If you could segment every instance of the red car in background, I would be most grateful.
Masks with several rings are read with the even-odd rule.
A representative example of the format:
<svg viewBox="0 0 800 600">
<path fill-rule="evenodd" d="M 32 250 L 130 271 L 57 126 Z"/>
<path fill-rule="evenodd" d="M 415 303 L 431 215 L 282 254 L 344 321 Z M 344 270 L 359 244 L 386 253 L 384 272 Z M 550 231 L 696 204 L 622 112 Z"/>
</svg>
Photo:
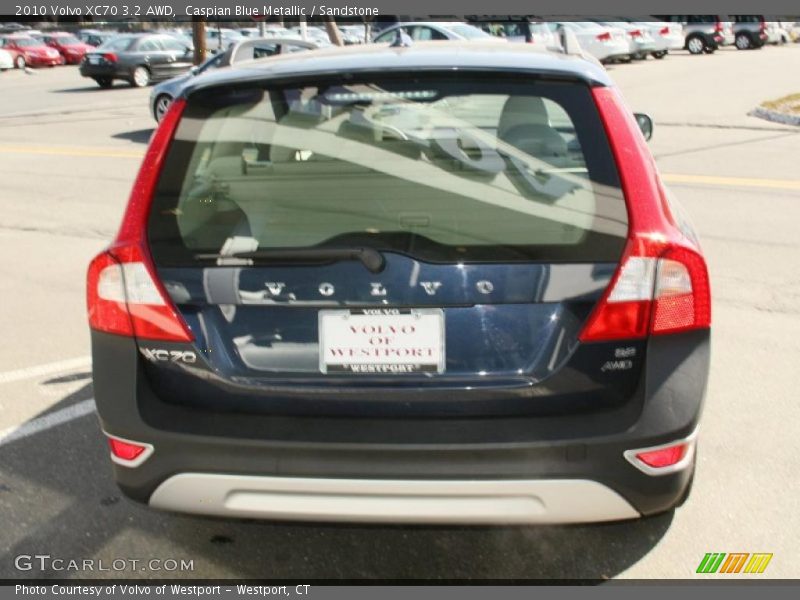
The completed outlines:
<svg viewBox="0 0 800 600">
<path fill-rule="evenodd" d="M 23 68 L 26 66 L 52 66 L 64 64 L 64 58 L 57 50 L 46 45 L 41 41 L 29 36 L 19 35 L 11 35 L 0 38 L 0 47 L 7 50 L 13 50 L 18 52 L 19 56 L 15 59 L 15 63 L 18 68 Z"/>
<path fill-rule="evenodd" d="M 62 56 L 67 64 L 78 64 L 83 58 L 87 51 L 92 50 L 93 47 L 81 41 L 75 35 L 65 32 L 49 32 L 41 36 L 41 38 L 45 44 L 57 50 Z"/>
</svg>

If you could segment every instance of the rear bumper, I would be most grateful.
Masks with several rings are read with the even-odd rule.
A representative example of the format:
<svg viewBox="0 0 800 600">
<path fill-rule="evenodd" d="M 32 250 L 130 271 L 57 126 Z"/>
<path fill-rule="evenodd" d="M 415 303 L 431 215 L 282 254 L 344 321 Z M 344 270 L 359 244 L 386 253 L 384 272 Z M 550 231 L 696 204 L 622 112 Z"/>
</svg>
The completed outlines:
<svg viewBox="0 0 800 600">
<path fill-rule="evenodd" d="M 121 70 L 118 65 L 114 64 L 102 65 L 92 65 L 86 62 L 81 62 L 79 67 L 80 73 L 83 77 L 88 77 L 92 78 L 99 77 L 109 77 L 119 79 L 124 79 L 128 78 L 130 74 L 125 70 Z"/>
<path fill-rule="evenodd" d="M 102 426 L 109 434 L 153 445 L 153 454 L 136 468 L 113 464 L 118 485 L 129 497 L 157 508 L 185 512 L 280 519 L 410 522 L 514 523 L 584 522 L 623 519 L 666 511 L 680 503 L 693 473 L 693 461 L 673 472 L 654 476 L 638 469 L 625 458 L 625 451 L 659 445 L 689 437 L 698 427 L 708 371 L 709 335 L 708 330 L 650 340 L 646 371 L 635 400 L 619 409 L 549 416 L 449 417 L 442 418 L 312 417 L 223 413 L 166 404 L 153 395 L 144 377 L 135 343 L 130 339 L 92 332 L 95 396 Z M 492 505 L 503 506 L 504 515 L 496 512 Z"/>
<path fill-rule="evenodd" d="M 403 480 L 300 478 L 188 473 L 172 476 L 158 487 L 148 502 L 157 509 L 219 516 L 316 521 L 411 523 L 535 524 L 577 522 L 595 522 L 636 518 L 640 514 L 616 492 L 596 482 L 583 480 Z"/>
</svg>

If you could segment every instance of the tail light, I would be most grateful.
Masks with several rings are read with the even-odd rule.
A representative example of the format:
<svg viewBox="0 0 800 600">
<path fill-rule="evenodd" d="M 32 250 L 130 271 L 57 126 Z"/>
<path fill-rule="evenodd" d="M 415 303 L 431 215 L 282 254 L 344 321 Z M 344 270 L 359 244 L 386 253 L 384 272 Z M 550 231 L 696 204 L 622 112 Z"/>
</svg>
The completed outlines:
<svg viewBox="0 0 800 600">
<path fill-rule="evenodd" d="M 699 254 L 687 248 L 666 244 L 660 240 L 641 238 L 630 241 L 617 273 L 605 296 L 597 306 L 580 336 L 581 341 L 597 341 L 640 338 L 651 334 L 656 335 L 710 327 L 710 293 L 705 262 Z"/>
<path fill-rule="evenodd" d="M 716 22 L 714 27 L 714 31 L 718 33 L 723 33 L 724 29 L 723 23 L 718 21 L 719 22 Z"/>
<path fill-rule="evenodd" d="M 152 139 L 133 189 L 120 230 L 114 243 L 91 262 L 87 277 L 87 305 L 90 326 L 95 330 L 125 336 L 183 342 L 191 341 L 193 336 L 158 279 L 146 244 L 146 223 L 155 186 L 185 103 L 177 99 L 162 120 Z"/>
<path fill-rule="evenodd" d="M 593 93 L 611 143 L 629 210 L 629 237 L 619 267 L 606 291 L 590 316 L 580 336 L 580 341 L 587 342 L 640 338 L 650 335 L 659 335 L 709 327 L 711 320 L 710 285 L 705 261 L 697 248 L 679 232 L 666 204 L 654 164 L 635 122 L 625 109 L 617 92 L 608 88 L 594 88 Z"/>
<path fill-rule="evenodd" d="M 612 36 L 611 36 L 610 32 L 606 32 L 599 34 L 596 36 L 597 40 L 605 42 L 606 41 L 610 41 Z"/>
<path fill-rule="evenodd" d="M 115 63 L 118 59 L 116 54 L 111 52 L 107 52 L 102 54 L 103 59 L 104 59 L 109 62 Z"/>
<path fill-rule="evenodd" d="M 670 30 L 668 26 L 665 26 L 659 31 L 660 35 L 664 36 L 668 36 L 670 34 Z"/>
<path fill-rule="evenodd" d="M 762 20 L 760 23 L 760 32 L 764 33 L 767 29 L 767 24 L 766 22 Z"/>
<path fill-rule="evenodd" d="M 642 35 L 641 31 L 639 30 L 632 30 L 634 31 L 630 31 L 629 34 L 632 37 L 641 37 Z"/>
</svg>

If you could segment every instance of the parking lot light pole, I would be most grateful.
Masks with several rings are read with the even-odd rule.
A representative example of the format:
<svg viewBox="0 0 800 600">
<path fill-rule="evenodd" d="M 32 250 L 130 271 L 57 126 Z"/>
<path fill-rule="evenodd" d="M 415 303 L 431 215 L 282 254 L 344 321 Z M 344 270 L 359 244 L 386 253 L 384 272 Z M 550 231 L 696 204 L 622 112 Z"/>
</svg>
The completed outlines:
<svg viewBox="0 0 800 600">
<path fill-rule="evenodd" d="M 192 22 L 192 33 L 194 49 L 194 64 L 197 65 L 201 64 L 206 58 L 206 47 L 205 20 L 201 17 L 193 17 Z"/>
</svg>

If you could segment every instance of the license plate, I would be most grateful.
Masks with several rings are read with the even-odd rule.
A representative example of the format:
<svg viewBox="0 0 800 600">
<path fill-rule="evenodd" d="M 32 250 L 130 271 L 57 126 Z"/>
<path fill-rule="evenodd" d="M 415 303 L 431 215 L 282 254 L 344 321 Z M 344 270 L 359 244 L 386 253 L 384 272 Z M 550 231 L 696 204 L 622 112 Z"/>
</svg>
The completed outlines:
<svg viewBox="0 0 800 600">
<path fill-rule="evenodd" d="M 419 373 L 442 373 L 445 365 L 444 317 L 441 309 L 375 309 L 327 310 L 319 312 L 319 328 L 320 370 L 324 373 L 344 373 L 372 375 L 381 374 L 397 375 Z"/>
<path fill-rule="evenodd" d="M 95 55 L 89 55 L 88 58 L 88 62 L 91 64 L 99 64 L 100 60 L 100 57 Z"/>
</svg>

